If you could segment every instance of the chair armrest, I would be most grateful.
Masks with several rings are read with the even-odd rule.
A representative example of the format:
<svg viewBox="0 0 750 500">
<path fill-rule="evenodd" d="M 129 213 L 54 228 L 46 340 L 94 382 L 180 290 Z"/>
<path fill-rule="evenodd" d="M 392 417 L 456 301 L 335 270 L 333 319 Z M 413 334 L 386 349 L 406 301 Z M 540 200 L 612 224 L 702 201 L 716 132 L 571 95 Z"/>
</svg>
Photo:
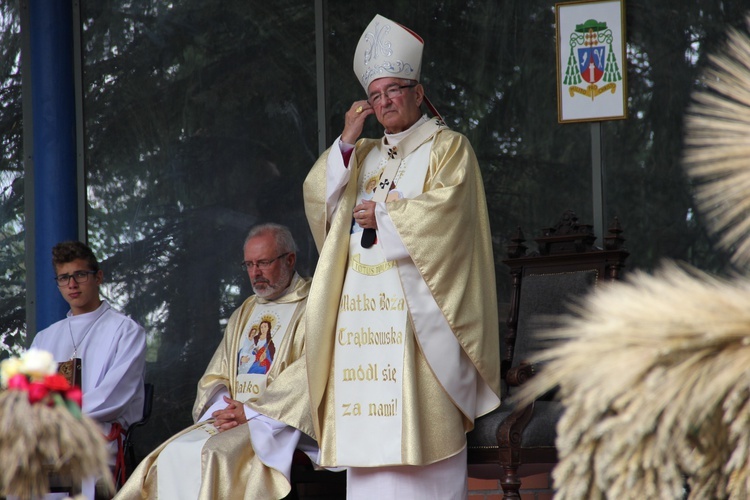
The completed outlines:
<svg viewBox="0 0 750 500">
<path fill-rule="evenodd" d="M 525 383 L 528 380 L 533 377 L 536 372 L 534 366 L 530 363 L 523 361 L 517 366 L 509 369 L 506 375 L 506 383 L 512 387 L 519 387 Z"/>
</svg>

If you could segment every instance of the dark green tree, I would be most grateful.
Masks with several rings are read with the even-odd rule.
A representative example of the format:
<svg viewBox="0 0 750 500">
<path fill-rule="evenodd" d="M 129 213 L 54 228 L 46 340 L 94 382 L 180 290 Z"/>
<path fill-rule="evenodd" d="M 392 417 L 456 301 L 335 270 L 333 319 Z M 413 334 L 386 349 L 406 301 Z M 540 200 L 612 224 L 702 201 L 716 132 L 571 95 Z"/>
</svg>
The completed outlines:
<svg viewBox="0 0 750 500">
<path fill-rule="evenodd" d="M 0 287 L 0 360 L 24 346 L 26 329 L 25 312 L 25 251 L 24 186 L 22 142 L 21 54 L 20 18 L 17 2 L 3 2 L 0 6 L 0 278 L 4 284 Z"/>
<path fill-rule="evenodd" d="M 109 300 L 144 325 L 149 335 L 148 379 L 156 384 L 156 405 L 142 453 L 189 423 L 196 383 L 218 343 L 229 314 L 252 291 L 239 265 L 244 232 L 257 221 L 275 221 L 290 225 L 300 245 L 299 270 L 311 276 L 317 257 L 303 213 L 301 183 L 318 153 L 315 16 L 314 3 L 300 0 L 200 2 L 108 1 L 82 2 L 83 75 L 89 240 L 104 262 Z M 427 94 L 451 127 L 469 136 L 482 167 L 493 232 L 500 302 L 508 301 L 506 271 L 502 263 L 510 236 L 520 224 L 530 241 L 569 207 L 577 212 L 581 222 L 593 222 L 590 124 L 557 124 L 555 1 L 535 0 L 498 2 L 489 0 L 418 2 L 325 2 L 326 138 L 330 144 L 342 129 L 344 112 L 364 94 L 352 72 L 352 53 L 364 27 L 377 12 L 411 27 L 426 40 L 422 78 Z M 656 4 L 627 1 L 627 47 L 628 119 L 602 123 L 602 143 L 606 175 L 607 220 L 617 215 L 625 230 L 632 268 L 653 269 L 665 257 L 687 261 L 706 270 L 722 271 L 727 257 L 716 250 L 701 215 L 693 210 L 692 189 L 681 169 L 683 118 L 710 52 L 720 49 L 728 26 L 742 27 L 745 6 L 738 0 L 723 2 L 665 0 Z M 0 291 L 0 343 L 15 344 L 24 330 L 24 221 L 19 22 L 16 2 L 0 4 L 0 189 L 0 271 L 6 283 Z M 365 132 L 372 137 L 382 133 L 373 121 Z"/>
</svg>

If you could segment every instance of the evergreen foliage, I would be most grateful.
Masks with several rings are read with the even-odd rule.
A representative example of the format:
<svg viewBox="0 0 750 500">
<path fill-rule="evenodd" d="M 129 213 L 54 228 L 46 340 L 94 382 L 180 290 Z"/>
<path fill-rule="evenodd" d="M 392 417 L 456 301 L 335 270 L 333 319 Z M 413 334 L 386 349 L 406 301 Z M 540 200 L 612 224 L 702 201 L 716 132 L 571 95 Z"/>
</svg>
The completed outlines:
<svg viewBox="0 0 750 500">
<path fill-rule="evenodd" d="M 244 232 L 257 221 L 276 221 L 290 226 L 298 241 L 300 274 L 312 275 L 317 256 L 303 212 L 301 183 L 318 154 L 315 3 L 301 0 L 207 2 L 134 0 L 82 1 L 83 79 L 89 242 L 101 258 L 110 301 L 145 326 L 149 335 L 149 379 L 157 386 L 147 450 L 189 423 L 196 383 L 221 338 L 227 317 L 252 290 L 239 265 Z M 342 129 L 344 111 L 364 94 L 352 72 L 352 54 L 362 30 L 377 12 L 411 27 L 426 40 L 422 78 L 428 95 L 450 127 L 470 137 L 482 167 L 494 238 L 500 301 L 507 302 L 509 290 L 504 264 L 505 246 L 519 223 L 530 240 L 570 207 L 583 222 L 592 222 L 591 125 L 558 123 L 554 2 L 549 0 L 497 1 L 490 0 L 423 2 L 325 2 L 326 140 L 329 145 Z M 617 215 L 624 228 L 631 266 L 651 270 L 665 257 L 683 260 L 708 271 L 723 271 L 728 261 L 716 248 L 692 202 L 692 188 L 681 168 L 683 115 L 709 52 L 723 42 L 728 24 L 741 27 L 745 2 L 663 0 L 657 5 L 627 3 L 627 59 L 616 68 L 627 78 L 629 119 L 602 123 L 608 221 Z M 0 3 L 0 274 L 0 352 L 31 341 L 20 336 L 25 330 L 24 208 L 19 15 L 17 1 Z M 365 132 L 372 137 L 382 133 L 373 121 Z"/>
</svg>

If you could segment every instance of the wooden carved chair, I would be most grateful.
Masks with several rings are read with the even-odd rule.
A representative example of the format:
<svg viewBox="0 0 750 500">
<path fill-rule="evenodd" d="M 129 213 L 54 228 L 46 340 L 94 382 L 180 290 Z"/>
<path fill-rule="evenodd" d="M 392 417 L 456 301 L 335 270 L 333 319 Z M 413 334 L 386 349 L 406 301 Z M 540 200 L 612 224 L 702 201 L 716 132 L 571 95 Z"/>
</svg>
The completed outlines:
<svg viewBox="0 0 750 500">
<path fill-rule="evenodd" d="M 126 481 L 127 479 L 138 464 L 136 460 L 134 441 L 134 431 L 148 423 L 152 412 L 154 392 L 154 385 L 148 382 L 144 384 L 144 402 L 142 418 L 138 421 L 131 424 L 124 434 L 123 442 L 124 466 L 124 474 L 115 472 L 115 485 L 118 490 L 124 484 L 122 480 L 123 474 Z"/>
<path fill-rule="evenodd" d="M 578 224 L 574 211 L 566 211 L 557 225 L 543 230 L 543 236 L 536 238 L 538 252 L 528 254 L 520 227 L 508 249 L 508 258 L 503 261 L 509 268 L 512 287 L 506 334 L 501 339 L 502 350 L 503 403 L 496 411 L 477 419 L 474 430 L 467 435 L 469 473 L 471 477 L 498 477 L 506 499 L 520 499 L 521 476 L 550 470 L 558 460 L 555 446 L 556 424 L 562 412 L 560 404 L 550 395 L 539 399 L 529 406 L 517 407 L 506 401 L 507 396 L 541 368 L 528 363 L 528 359 L 541 345 L 535 341 L 535 333 L 541 327 L 540 319 L 568 312 L 568 306 L 575 297 L 584 295 L 605 282 L 619 279 L 628 252 L 622 248 L 622 230 L 616 218 L 604 240 L 604 250 L 594 247 L 595 236 L 590 225 Z"/>
</svg>

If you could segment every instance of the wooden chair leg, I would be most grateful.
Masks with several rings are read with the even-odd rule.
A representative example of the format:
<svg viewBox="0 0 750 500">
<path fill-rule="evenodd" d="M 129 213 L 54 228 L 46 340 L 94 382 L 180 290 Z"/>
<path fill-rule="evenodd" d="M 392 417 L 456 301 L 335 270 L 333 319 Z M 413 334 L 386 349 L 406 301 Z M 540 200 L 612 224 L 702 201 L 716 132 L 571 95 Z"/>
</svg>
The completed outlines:
<svg viewBox="0 0 750 500">
<path fill-rule="evenodd" d="M 498 429 L 497 437 L 499 452 L 499 463 L 502 468 L 503 472 L 500 482 L 504 493 L 504 499 L 520 500 L 521 479 L 518 475 L 518 471 L 521 464 L 521 454 L 522 434 L 533 414 L 534 404 L 532 403 L 515 411 L 504 420 Z"/>
<path fill-rule="evenodd" d="M 518 475 L 518 465 L 512 465 L 508 466 L 502 466 L 503 472 L 500 482 L 504 495 L 503 500 L 520 500 L 520 493 L 521 481 Z"/>
</svg>

